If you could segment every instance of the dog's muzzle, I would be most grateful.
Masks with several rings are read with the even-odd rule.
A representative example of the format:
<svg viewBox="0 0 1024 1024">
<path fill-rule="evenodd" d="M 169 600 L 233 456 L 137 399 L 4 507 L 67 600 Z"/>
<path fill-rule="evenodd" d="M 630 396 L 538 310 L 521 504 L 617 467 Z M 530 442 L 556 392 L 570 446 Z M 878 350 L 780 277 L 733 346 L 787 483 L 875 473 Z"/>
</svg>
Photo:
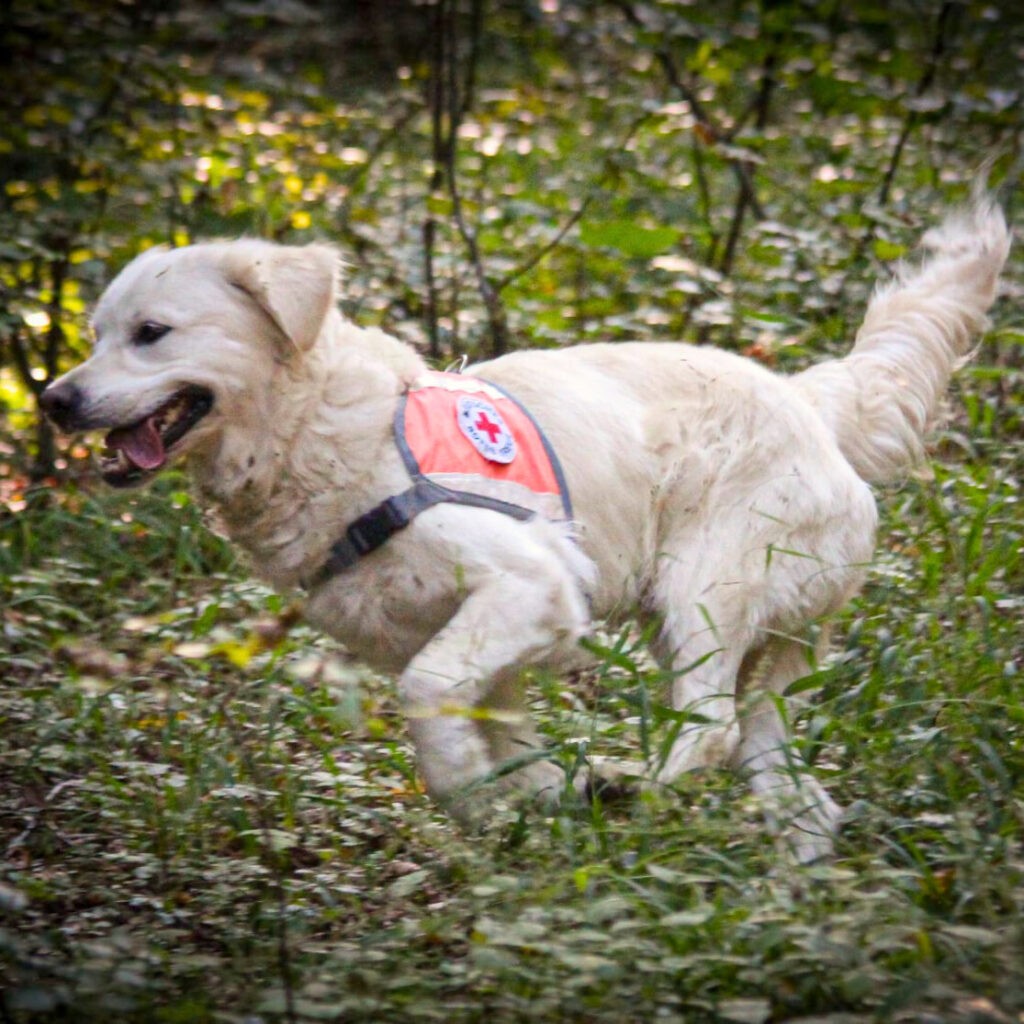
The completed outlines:
<svg viewBox="0 0 1024 1024">
<path fill-rule="evenodd" d="M 39 397 L 38 401 L 41 409 L 60 431 L 68 434 L 88 428 L 82 419 L 83 394 L 74 383 L 55 383 L 46 388 Z"/>
<path fill-rule="evenodd" d="M 108 429 L 104 450 L 100 458 L 100 471 L 106 482 L 114 486 L 125 487 L 140 483 L 163 467 L 183 438 L 213 409 L 214 397 L 210 389 L 191 383 L 180 388 L 143 416 L 129 422 L 118 422 L 90 411 L 85 392 L 74 384 L 58 382 L 44 390 L 39 399 L 40 408 L 62 432 L 73 433 L 94 429 Z"/>
</svg>

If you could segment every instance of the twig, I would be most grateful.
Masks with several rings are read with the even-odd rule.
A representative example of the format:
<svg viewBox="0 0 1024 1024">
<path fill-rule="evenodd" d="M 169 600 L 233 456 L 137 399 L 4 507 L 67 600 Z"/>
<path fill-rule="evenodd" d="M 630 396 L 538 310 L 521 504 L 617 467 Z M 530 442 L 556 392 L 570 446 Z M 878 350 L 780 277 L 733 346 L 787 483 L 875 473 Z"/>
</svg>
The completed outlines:
<svg viewBox="0 0 1024 1024">
<path fill-rule="evenodd" d="M 746 212 L 751 200 L 752 196 L 746 183 L 741 181 L 738 187 L 737 198 L 724 249 L 717 269 L 724 275 L 728 276 L 732 268 Z"/>
<path fill-rule="evenodd" d="M 51 281 L 51 298 L 48 311 L 49 321 L 44 354 L 45 385 L 55 378 L 59 356 L 65 338 L 65 333 L 61 322 L 62 316 L 62 293 L 70 262 L 70 243 L 65 238 L 64 251 L 61 257 L 50 261 Z"/>
<path fill-rule="evenodd" d="M 474 99 L 480 47 L 483 25 L 483 0 L 473 0 L 470 13 L 470 25 L 469 34 L 471 42 L 463 85 L 460 118 L 472 109 Z M 452 57 L 454 62 L 455 51 L 453 47 Z"/>
<path fill-rule="evenodd" d="M 749 162 L 745 164 L 748 173 L 739 182 L 737 200 L 726 243 L 718 268 L 721 273 L 728 276 L 731 272 L 747 209 L 756 204 L 756 196 L 753 190 L 752 166 Z M 773 39 L 773 44 L 765 56 L 760 83 L 754 107 L 756 111 L 755 126 L 758 132 L 763 132 L 767 124 L 770 107 L 771 97 L 776 81 L 774 73 L 777 59 L 777 39 Z"/>
<path fill-rule="evenodd" d="M 671 87 L 677 91 L 690 108 L 700 130 L 699 135 L 705 141 L 711 144 L 728 139 L 729 135 L 712 118 L 694 91 L 684 80 L 672 55 L 667 48 L 659 46 L 654 49 L 654 53 Z M 749 162 L 732 157 L 726 160 L 736 178 L 740 193 L 749 196 L 745 202 L 759 220 L 764 220 L 765 214 L 757 199 Z M 647 28 L 628 0 L 614 0 L 615 4 L 633 26 L 642 30 Z"/>
<path fill-rule="evenodd" d="M 572 228 L 580 221 L 597 194 L 592 190 L 584 199 L 576 211 L 571 214 L 550 240 L 506 274 L 495 286 L 496 291 L 500 293 L 509 285 L 532 269 L 547 255 L 556 248 Z M 625 149 L 640 128 L 652 115 L 646 112 L 635 120 L 620 143 L 613 147 L 613 151 L 617 152 Z M 600 180 L 600 185 L 610 177 L 612 172 L 606 169 Z"/>
<path fill-rule="evenodd" d="M 694 134 L 691 144 L 691 150 L 694 166 L 694 170 L 701 213 L 708 230 L 709 240 L 707 255 L 707 263 L 711 263 L 717 250 L 719 236 L 713 225 L 711 195 L 702 145 L 698 137 Z"/>
<path fill-rule="evenodd" d="M 428 215 L 422 227 L 424 258 L 424 270 L 426 282 L 426 293 L 425 312 L 428 338 L 428 351 L 433 360 L 441 357 L 438 306 L 438 293 L 434 267 L 434 253 L 436 230 L 436 223 L 432 215 Z"/>
<path fill-rule="evenodd" d="M 949 20 L 955 5 L 954 0 L 945 0 L 937 16 L 932 47 L 925 67 L 914 91 L 914 98 L 920 98 L 933 85 L 940 61 L 946 50 L 947 42 L 946 34 Z M 878 196 L 879 205 L 885 205 L 888 201 L 905 146 L 918 120 L 918 112 L 912 109 L 908 111 L 882 181 Z M 841 284 L 832 303 L 826 308 L 825 315 L 832 315 L 839 307 L 839 297 L 845 293 L 846 285 L 859 261 L 875 237 L 877 221 L 872 220 L 856 241 Z"/>
<path fill-rule="evenodd" d="M 453 214 L 460 234 L 467 248 L 477 281 L 478 287 L 487 310 L 491 330 L 492 356 L 500 356 L 508 350 L 508 326 L 503 304 L 497 291 L 487 275 L 482 261 L 476 234 L 469 226 L 464 217 L 461 198 L 452 166 L 449 175 L 449 189 L 453 205 Z"/>
<path fill-rule="evenodd" d="M 500 293 L 513 282 L 524 275 L 532 269 L 547 255 L 556 248 L 568 233 L 581 219 L 594 198 L 594 193 L 586 196 L 575 212 L 571 214 L 562 226 L 551 239 L 520 264 L 507 273 L 495 286 L 496 291 Z"/>
<path fill-rule="evenodd" d="M 443 171 L 446 147 L 443 122 L 444 102 L 444 80 L 442 70 L 445 60 L 444 12 L 440 2 L 432 8 L 432 31 L 431 74 L 428 79 L 428 106 L 431 116 L 432 142 L 432 172 L 429 185 L 431 197 L 439 191 L 443 183 Z M 430 353 L 433 358 L 440 358 L 440 344 L 438 294 L 434 258 L 437 223 L 428 205 L 428 213 L 422 229 L 426 283 L 426 299 L 425 310 Z"/>
<path fill-rule="evenodd" d="M 467 250 L 479 291 L 487 312 L 491 338 L 491 353 L 496 356 L 508 350 L 508 330 L 506 314 L 498 292 L 489 278 L 484 267 L 476 234 L 466 219 L 457 176 L 457 137 L 462 118 L 468 111 L 464 93 L 460 94 L 457 72 L 458 41 L 457 34 L 457 12 L 454 0 L 440 0 L 437 6 L 435 26 L 439 29 L 436 35 L 431 93 L 432 116 L 434 120 L 435 168 L 432 184 L 439 183 L 438 176 L 442 174 L 450 196 L 455 224 Z M 471 49 L 468 59 L 471 85 L 475 71 L 480 33 L 478 27 L 471 37 Z M 443 125 L 444 112 L 447 116 L 446 131 Z M 474 7 L 474 16 L 480 18 L 480 12 Z"/>
<path fill-rule="evenodd" d="M 501 296 L 504 290 L 535 267 L 558 246 L 584 215 L 597 194 L 593 190 L 565 220 L 550 238 L 499 279 L 492 279 L 486 269 L 477 234 L 467 217 L 457 173 L 458 131 L 464 117 L 470 109 L 469 94 L 473 86 L 482 22 L 482 1 L 474 0 L 472 11 L 471 44 L 465 83 L 460 95 L 456 63 L 458 52 L 455 0 L 440 0 L 434 9 L 434 48 L 432 54 L 433 73 L 430 82 L 429 94 L 434 136 L 434 173 L 431 180 L 432 191 L 437 191 L 442 180 L 447 185 L 455 226 L 466 248 L 479 292 L 487 312 L 492 355 L 499 356 L 508 350 L 510 338 L 507 314 Z M 424 229 L 425 272 L 427 279 L 428 330 L 431 355 L 441 354 L 436 322 L 437 290 L 433 264 L 434 222 L 429 217 Z M 618 149 L 625 147 L 639 129 L 653 114 L 645 113 L 632 123 Z M 603 181 L 613 173 L 610 169 L 602 177 Z"/>
<path fill-rule="evenodd" d="M 36 380 L 32 377 L 28 354 L 25 347 L 21 330 L 15 327 L 6 335 L 7 345 L 10 351 L 14 365 L 23 384 L 37 397 L 43 389 L 42 382 Z"/>
<path fill-rule="evenodd" d="M 947 26 L 954 8 L 953 0 L 945 0 L 937 16 L 934 40 L 925 68 L 914 92 L 914 99 L 920 99 L 931 87 L 934 82 L 940 61 L 945 51 Z M 911 107 L 908 111 L 885 173 L 878 195 L 879 205 L 886 205 L 902 156 L 906 144 L 919 119 L 919 112 Z"/>
<path fill-rule="evenodd" d="M 690 108 L 698 123 L 713 133 L 715 137 L 719 137 L 719 133 L 695 92 L 684 82 L 672 57 L 665 47 L 657 47 L 654 52 L 670 84 L 683 98 Z M 615 4 L 634 27 L 643 30 L 647 28 L 628 0 L 614 0 Z"/>
<path fill-rule="evenodd" d="M 374 144 L 368 150 L 366 160 L 355 168 L 348 178 L 343 180 L 342 184 L 347 190 L 339 213 L 338 226 L 340 231 L 347 231 L 352 196 L 361 181 L 367 177 L 378 159 L 386 150 L 391 141 L 397 136 L 422 109 L 418 103 L 410 103 L 406 110 L 399 115 L 386 130 L 381 133 Z"/>
</svg>

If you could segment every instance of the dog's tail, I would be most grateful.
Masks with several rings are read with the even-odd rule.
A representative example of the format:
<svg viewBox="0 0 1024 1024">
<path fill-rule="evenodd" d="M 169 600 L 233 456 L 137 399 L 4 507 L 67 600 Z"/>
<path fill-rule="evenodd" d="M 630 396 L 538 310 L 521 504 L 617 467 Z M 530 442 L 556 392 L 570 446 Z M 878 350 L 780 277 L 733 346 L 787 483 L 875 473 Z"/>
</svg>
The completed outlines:
<svg viewBox="0 0 1024 1024">
<path fill-rule="evenodd" d="M 938 416 L 951 374 L 968 355 L 976 337 L 987 324 L 986 314 L 995 296 L 998 276 L 1009 251 L 1010 233 L 1000 209 L 987 198 L 980 198 L 925 235 L 922 244 L 932 252 L 918 268 L 905 268 L 892 282 L 880 288 L 871 301 L 851 352 L 844 359 L 819 364 L 793 378 L 832 430 L 843 453 L 861 477 L 872 483 L 900 478 L 923 460 L 923 436 Z"/>
</svg>

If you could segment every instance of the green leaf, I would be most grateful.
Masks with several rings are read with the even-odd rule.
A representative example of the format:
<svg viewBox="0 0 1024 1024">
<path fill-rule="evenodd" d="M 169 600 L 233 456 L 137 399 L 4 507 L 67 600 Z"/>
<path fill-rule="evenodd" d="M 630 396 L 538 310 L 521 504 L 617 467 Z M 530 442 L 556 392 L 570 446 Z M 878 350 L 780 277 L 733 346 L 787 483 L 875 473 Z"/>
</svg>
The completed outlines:
<svg viewBox="0 0 1024 1024">
<path fill-rule="evenodd" d="M 676 245 L 681 235 L 681 230 L 668 227 L 647 228 L 628 220 L 613 220 L 601 222 L 587 222 L 582 225 L 580 235 L 584 244 L 597 248 L 610 248 L 631 257 L 648 259 L 667 251 Z"/>
<path fill-rule="evenodd" d="M 886 261 L 891 261 L 899 258 L 906 254 L 907 250 L 907 246 L 882 239 L 876 239 L 873 244 L 873 251 L 875 256 L 879 259 Z"/>
</svg>

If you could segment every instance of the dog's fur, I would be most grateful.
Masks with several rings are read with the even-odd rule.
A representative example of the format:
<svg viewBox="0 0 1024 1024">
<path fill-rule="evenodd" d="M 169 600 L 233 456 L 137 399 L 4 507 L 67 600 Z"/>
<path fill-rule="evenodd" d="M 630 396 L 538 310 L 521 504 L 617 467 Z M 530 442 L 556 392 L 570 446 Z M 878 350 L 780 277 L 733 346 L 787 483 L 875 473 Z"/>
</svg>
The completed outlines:
<svg viewBox="0 0 1024 1024">
<path fill-rule="evenodd" d="M 725 761 L 744 767 L 803 860 L 827 853 L 840 810 L 808 772 L 794 770 L 777 697 L 809 670 L 812 628 L 842 606 L 860 587 L 873 550 L 877 511 L 867 483 L 899 477 L 920 461 L 922 438 L 938 410 L 950 375 L 983 325 L 1010 242 L 999 210 L 982 200 L 925 237 L 932 256 L 875 294 L 851 354 L 787 379 L 723 350 L 669 343 L 595 344 L 555 351 L 521 351 L 470 369 L 519 398 L 539 422 L 563 463 L 576 515 L 573 525 L 514 519 L 495 511 L 448 504 L 432 507 L 378 550 L 308 594 L 307 616 L 369 664 L 399 675 L 399 692 L 427 790 L 458 816 L 472 818 L 485 798 L 477 783 L 513 757 L 521 765 L 505 778 L 527 792 L 560 795 L 566 782 L 553 762 L 520 756 L 540 744 L 525 714 L 520 679 L 523 666 L 573 663 L 592 620 L 637 613 L 660 622 L 656 654 L 675 672 L 671 703 L 696 715 L 647 775 L 651 783 L 668 783 L 683 771 Z M 48 389 L 42 404 L 65 430 L 120 428 L 144 420 L 186 384 L 208 389 L 213 407 L 167 454 L 186 454 L 195 483 L 264 579 L 284 590 L 312 579 L 352 520 L 410 484 L 391 432 L 398 397 L 426 368 L 416 351 L 381 332 L 348 323 L 336 309 L 337 255 L 327 246 L 288 247 L 246 240 L 146 252 L 110 285 L 95 311 L 95 354 Z M 138 330 L 147 321 L 172 328 L 156 341 Z"/>
</svg>

